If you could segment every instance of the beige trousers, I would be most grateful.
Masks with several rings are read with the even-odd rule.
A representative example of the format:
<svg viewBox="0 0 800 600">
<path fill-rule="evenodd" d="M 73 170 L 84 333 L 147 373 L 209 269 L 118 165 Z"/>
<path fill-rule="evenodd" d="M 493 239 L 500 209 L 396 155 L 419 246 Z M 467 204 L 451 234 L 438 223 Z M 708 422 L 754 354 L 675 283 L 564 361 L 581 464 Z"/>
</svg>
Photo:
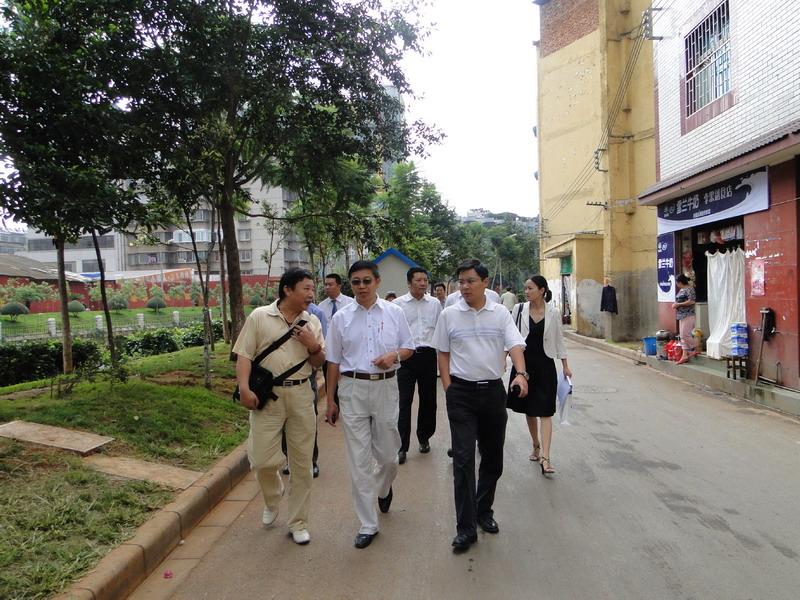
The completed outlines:
<svg viewBox="0 0 800 600">
<path fill-rule="evenodd" d="M 282 466 L 284 459 L 281 449 L 281 436 L 285 427 L 289 464 L 291 473 L 287 521 L 290 532 L 308 528 L 308 510 L 312 480 L 312 456 L 316 426 L 316 419 L 313 407 L 314 395 L 309 382 L 300 385 L 286 388 L 275 388 L 277 400 L 269 401 L 262 410 L 250 410 L 250 432 L 248 440 L 248 458 L 260 486 L 265 504 L 272 511 L 277 510 L 281 497 L 282 485 L 278 469 Z"/>
</svg>

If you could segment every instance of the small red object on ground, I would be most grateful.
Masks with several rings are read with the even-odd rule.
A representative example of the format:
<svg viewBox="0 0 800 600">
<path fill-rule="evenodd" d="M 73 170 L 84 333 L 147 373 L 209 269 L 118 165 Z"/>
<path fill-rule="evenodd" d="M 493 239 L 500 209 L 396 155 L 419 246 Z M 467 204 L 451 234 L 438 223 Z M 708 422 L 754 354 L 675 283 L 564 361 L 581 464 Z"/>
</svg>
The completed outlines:
<svg viewBox="0 0 800 600">
<path fill-rule="evenodd" d="M 169 579 L 173 578 L 174 575 L 172 571 L 170 570 L 165 570 L 163 576 L 165 579 Z"/>
</svg>

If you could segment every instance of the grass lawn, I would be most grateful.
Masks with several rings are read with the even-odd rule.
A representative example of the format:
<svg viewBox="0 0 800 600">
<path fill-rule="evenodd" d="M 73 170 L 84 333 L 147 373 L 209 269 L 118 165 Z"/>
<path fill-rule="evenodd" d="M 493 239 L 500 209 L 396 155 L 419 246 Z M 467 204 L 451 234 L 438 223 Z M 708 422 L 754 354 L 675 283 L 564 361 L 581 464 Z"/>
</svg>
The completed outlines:
<svg viewBox="0 0 800 600">
<path fill-rule="evenodd" d="M 166 326 L 172 326 L 172 312 L 176 310 L 180 312 L 181 321 L 202 321 L 202 307 L 168 307 L 157 312 L 144 308 L 112 311 L 112 325 L 122 327 L 135 325 L 138 314 L 143 314 L 146 323 L 157 323 Z M 47 321 L 50 317 L 55 319 L 57 328 L 61 329 L 61 313 L 36 313 L 18 316 L 13 322 L 8 316 L 1 318 L 3 334 L 11 336 L 29 333 L 45 333 L 47 329 Z M 95 326 L 95 317 L 104 315 L 103 311 L 86 311 L 70 318 L 73 329 L 94 330 Z M 220 319 L 220 309 L 212 307 L 212 317 Z"/>
<path fill-rule="evenodd" d="M 36 599 L 50 597 L 89 569 L 112 548 L 132 535 L 149 514 L 171 500 L 174 492 L 150 483 L 117 479 L 84 468 L 76 456 L 50 449 L 35 448 L 0 438 L 0 567 L 0 598 L 15 599 Z"/>
<path fill-rule="evenodd" d="M 64 398 L 50 398 L 49 379 L 0 388 L 0 423 L 18 419 L 95 432 L 116 438 L 102 450 L 108 454 L 131 456 L 202 471 L 243 441 L 247 434 L 247 413 L 229 399 L 234 383 L 234 364 L 228 360 L 230 346 L 219 343 L 213 355 L 213 390 L 202 387 L 202 348 L 190 348 L 173 353 L 129 361 L 131 376 L 127 382 L 111 385 L 106 381 L 80 383 Z M 131 535 L 150 513 L 170 501 L 175 493 L 152 484 L 115 478 L 83 468 L 79 458 L 67 452 L 31 446 L 0 438 L 0 598 L 46 598 L 60 591 L 91 568 L 110 549 Z"/>
</svg>

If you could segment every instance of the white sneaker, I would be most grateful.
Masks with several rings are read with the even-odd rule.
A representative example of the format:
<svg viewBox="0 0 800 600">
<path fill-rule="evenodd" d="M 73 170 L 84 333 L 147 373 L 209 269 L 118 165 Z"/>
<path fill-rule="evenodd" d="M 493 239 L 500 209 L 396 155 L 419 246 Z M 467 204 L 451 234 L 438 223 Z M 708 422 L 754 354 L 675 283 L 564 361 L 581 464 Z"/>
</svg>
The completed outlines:
<svg viewBox="0 0 800 600">
<path fill-rule="evenodd" d="M 273 512 L 269 508 L 265 507 L 263 511 L 262 518 L 262 522 L 265 527 L 269 527 L 269 526 L 273 525 L 278 515 L 278 510 Z"/>
<path fill-rule="evenodd" d="M 311 538 L 309 533 L 306 529 L 302 529 L 291 532 L 292 537 L 294 542 L 299 545 L 304 545 L 309 543 Z"/>
</svg>

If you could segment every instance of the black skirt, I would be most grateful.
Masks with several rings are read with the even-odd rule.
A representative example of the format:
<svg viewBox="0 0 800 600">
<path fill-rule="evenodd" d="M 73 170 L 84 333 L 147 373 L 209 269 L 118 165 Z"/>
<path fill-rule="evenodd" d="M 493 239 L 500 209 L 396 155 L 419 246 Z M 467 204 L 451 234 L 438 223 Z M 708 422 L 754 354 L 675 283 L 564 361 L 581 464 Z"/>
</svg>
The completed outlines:
<svg viewBox="0 0 800 600">
<path fill-rule="evenodd" d="M 508 409 L 530 416 L 547 417 L 553 416 L 556 411 L 557 381 L 557 372 L 554 359 L 547 357 L 543 348 L 544 319 L 536 323 L 529 316 L 529 332 L 524 353 L 526 369 L 529 374 L 528 394 L 525 398 L 521 398 L 515 393 L 509 391 L 507 405 Z M 512 368 L 510 382 L 516 375 L 516 370 Z"/>
</svg>

